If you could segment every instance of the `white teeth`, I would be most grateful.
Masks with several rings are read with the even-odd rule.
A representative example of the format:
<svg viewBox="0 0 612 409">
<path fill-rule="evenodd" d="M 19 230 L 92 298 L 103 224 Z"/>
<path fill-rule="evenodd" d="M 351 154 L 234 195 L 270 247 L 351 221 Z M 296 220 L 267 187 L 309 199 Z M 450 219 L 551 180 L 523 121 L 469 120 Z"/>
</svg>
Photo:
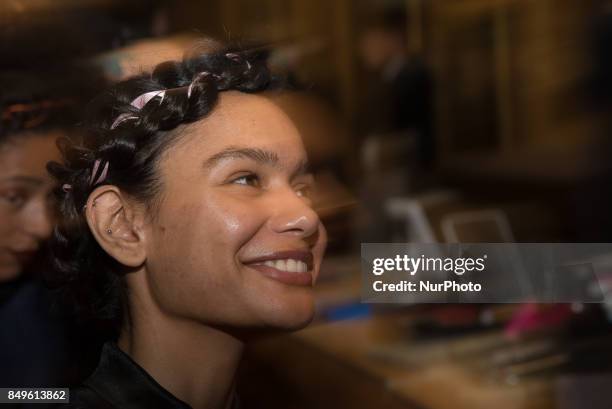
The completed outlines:
<svg viewBox="0 0 612 409">
<path fill-rule="evenodd" d="M 265 266 L 272 267 L 279 270 L 288 272 L 297 273 L 303 273 L 309 271 L 306 263 L 298 260 L 290 259 L 285 259 L 283 260 L 268 260 L 263 263 Z"/>
<path fill-rule="evenodd" d="M 286 265 L 286 260 L 276 260 L 275 263 L 275 268 L 282 271 L 286 271 L 287 270 Z"/>
</svg>

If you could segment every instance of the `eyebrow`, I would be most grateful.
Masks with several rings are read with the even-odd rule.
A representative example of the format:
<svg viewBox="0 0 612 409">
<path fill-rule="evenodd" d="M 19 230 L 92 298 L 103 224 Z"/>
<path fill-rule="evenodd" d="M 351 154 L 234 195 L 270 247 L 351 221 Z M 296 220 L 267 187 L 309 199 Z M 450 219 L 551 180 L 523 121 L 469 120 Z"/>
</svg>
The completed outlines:
<svg viewBox="0 0 612 409">
<path fill-rule="evenodd" d="M 279 156 L 274 152 L 257 148 L 247 148 L 229 147 L 205 160 L 204 167 L 209 169 L 213 167 L 221 161 L 228 159 L 243 158 L 252 160 L 262 165 L 277 166 L 279 162 Z M 291 173 L 291 178 L 312 173 L 311 167 L 308 161 L 305 159 L 297 165 Z"/>
<path fill-rule="evenodd" d="M 276 166 L 279 161 L 278 155 L 273 152 L 256 148 L 243 148 L 229 147 L 207 159 L 203 165 L 207 168 L 214 167 L 219 162 L 227 159 L 236 158 L 243 158 L 250 159 L 260 164 Z"/>
</svg>

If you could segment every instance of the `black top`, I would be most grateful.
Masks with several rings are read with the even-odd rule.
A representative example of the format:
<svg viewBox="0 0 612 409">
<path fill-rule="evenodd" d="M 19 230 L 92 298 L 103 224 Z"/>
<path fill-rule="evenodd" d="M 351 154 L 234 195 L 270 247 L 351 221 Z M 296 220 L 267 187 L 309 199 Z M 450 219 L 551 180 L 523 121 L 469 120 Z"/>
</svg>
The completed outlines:
<svg viewBox="0 0 612 409">
<path fill-rule="evenodd" d="M 70 396 L 70 407 L 74 409 L 108 409 L 112 408 L 135 409 L 145 408 L 150 409 L 166 408 L 189 409 L 189 405 L 174 396 L 155 381 L 149 374 L 113 343 L 105 343 L 102 351 L 100 361 L 96 370 L 81 386 L 71 391 Z"/>
<path fill-rule="evenodd" d="M 60 387 L 71 380 L 68 375 L 71 371 L 70 365 L 71 359 L 65 322 L 51 314 L 51 303 L 41 281 L 23 279 L 15 282 L 0 284 L 0 321 L 3 327 L 0 336 L 0 387 Z"/>
<path fill-rule="evenodd" d="M 10 282 L 0 283 L 0 322 L 2 326 L 0 332 L 0 387 L 32 388 L 37 387 L 63 387 L 79 383 L 95 368 L 102 344 L 96 341 L 99 337 L 97 333 L 93 333 L 89 327 L 76 324 L 65 309 L 45 286 L 38 273 L 24 274 L 19 279 Z M 31 407 L 42 409 L 45 404 L 37 403 Z"/>
</svg>

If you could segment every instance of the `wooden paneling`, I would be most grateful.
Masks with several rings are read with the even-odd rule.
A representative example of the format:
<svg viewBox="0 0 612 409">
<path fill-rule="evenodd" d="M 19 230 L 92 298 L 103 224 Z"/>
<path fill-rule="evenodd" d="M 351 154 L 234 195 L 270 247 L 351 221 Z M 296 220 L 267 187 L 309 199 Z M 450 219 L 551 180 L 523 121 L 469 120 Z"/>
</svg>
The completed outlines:
<svg viewBox="0 0 612 409">
<path fill-rule="evenodd" d="M 404 0 L 409 22 L 407 36 L 411 52 L 422 53 L 430 64 L 436 85 L 435 102 L 435 125 L 440 160 L 451 158 L 463 150 L 509 155 L 534 147 L 568 149 L 586 142 L 596 123 L 589 114 L 585 115 L 573 93 L 588 72 L 587 45 L 594 0 Z M 303 44 L 314 40 L 321 44 L 319 49 L 305 56 L 293 70 L 305 84 L 331 99 L 344 123 L 351 127 L 364 91 L 362 69 L 356 56 L 357 39 L 369 11 L 382 4 L 376 1 L 324 0 L 271 0 L 252 2 L 246 0 L 200 1 L 180 0 L 175 7 L 184 15 L 195 14 L 192 10 L 218 10 L 218 16 L 208 15 L 197 28 L 204 33 L 221 33 L 233 38 L 258 39 L 265 42 Z M 193 27 L 193 17 L 188 22 Z"/>
<path fill-rule="evenodd" d="M 121 8 L 125 9 L 137 7 L 145 7 L 152 2 L 148 0 L 64 0 L 60 1 L 54 0 L 3 0 L 0 4 L 0 22 L 11 22 L 12 18 L 28 15 L 51 13 L 56 13 L 71 10 L 85 9 L 93 11 L 96 10 L 102 10 L 117 9 Z"/>
</svg>

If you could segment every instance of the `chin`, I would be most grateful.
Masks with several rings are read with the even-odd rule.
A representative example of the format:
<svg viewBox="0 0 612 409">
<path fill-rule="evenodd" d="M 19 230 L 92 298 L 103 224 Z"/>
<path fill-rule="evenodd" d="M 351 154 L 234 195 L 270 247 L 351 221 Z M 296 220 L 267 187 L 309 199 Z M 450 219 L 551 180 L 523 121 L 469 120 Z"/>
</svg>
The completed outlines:
<svg viewBox="0 0 612 409">
<path fill-rule="evenodd" d="M 314 301 L 312 299 L 306 302 L 296 303 L 295 301 L 288 305 L 283 306 L 268 315 L 266 321 L 266 326 L 272 328 L 284 331 L 293 331 L 301 329 L 311 323 L 315 315 Z"/>
<path fill-rule="evenodd" d="M 20 276 L 22 271 L 22 267 L 20 266 L 1 266 L 0 264 L 0 283 L 4 282 L 8 282 L 16 279 Z"/>
<path fill-rule="evenodd" d="M 294 331 L 302 329 L 309 325 L 313 321 L 314 317 L 314 309 L 311 313 L 297 317 L 292 317 L 281 324 L 284 324 L 280 326 L 283 330 L 290 331 Z"/>
</svg>

